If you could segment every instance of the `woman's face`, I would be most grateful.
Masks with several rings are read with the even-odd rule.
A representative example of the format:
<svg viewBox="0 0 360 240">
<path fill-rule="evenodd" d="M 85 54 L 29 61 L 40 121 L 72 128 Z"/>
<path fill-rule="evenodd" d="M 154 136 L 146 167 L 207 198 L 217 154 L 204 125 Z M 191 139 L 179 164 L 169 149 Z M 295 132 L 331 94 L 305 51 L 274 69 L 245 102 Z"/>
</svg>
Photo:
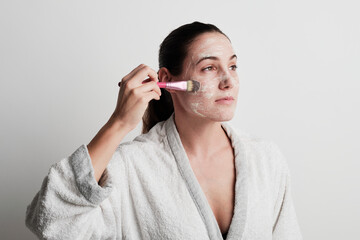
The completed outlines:
<svg viewBox="0 0 360 240">
<path fill-rule="evenodd" d="M 175 105 L 181 112 L 204 118 L 210 119 L 218 122 L 232 120 L 236 107 L 239 85 L 239 81 L 236 69 L 236 64 L 237 58 L 230 42 L 223 34 L 211 32 L 199 35 L 192 43 L 189 48 L 187 56 L 184 61 L 182 74 L 173 78 L 175 81 L 188 80 L 195 80 L 201 83 L 200 91 L 194 93 L 188 92 L 181 92 L 177 91 L 172 94 Z M 234 99 L 232 100 L 218 100 L 223 98 Z"/>
</svg>

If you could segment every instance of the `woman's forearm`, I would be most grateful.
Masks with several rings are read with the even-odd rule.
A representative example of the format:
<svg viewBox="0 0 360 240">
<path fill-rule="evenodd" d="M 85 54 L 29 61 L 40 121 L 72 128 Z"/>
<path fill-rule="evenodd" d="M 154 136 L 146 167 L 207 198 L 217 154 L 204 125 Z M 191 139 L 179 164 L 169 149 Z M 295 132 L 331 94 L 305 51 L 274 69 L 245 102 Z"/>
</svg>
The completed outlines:
<svg viewBox="0 0 360 240">
<path fill-rule="evenodd" d="M 123 78 L 122 79 L 122 83 L 120 88 L 116 107 L 110 119 L 100 130 L 87 146 L 94 170 L 95 178 L 98 183 L 110 160 L 116 149 L 123 139 L 130 131 L 134 129 L 141 120 L 147 107 L 149 102 L 154 99 L 158 100 L 160 99 L 161 91 L 157 84 L 158 80 L 158 76 L 155 70 L 141 63 L 140 65 Z M 146 77 L 149 81 L 143 82 Z"/>
<path fill-rule="evenodd" d="M 100 130 L 87 146 L 90 156 L 94 171 L 96 181 L 98 182 L 107 166 L 110 160 L 116 149 L 121 142 L 124 137 L 132 130 L 130 128 L 120 121 L 110 119 Z"/>
</svg>

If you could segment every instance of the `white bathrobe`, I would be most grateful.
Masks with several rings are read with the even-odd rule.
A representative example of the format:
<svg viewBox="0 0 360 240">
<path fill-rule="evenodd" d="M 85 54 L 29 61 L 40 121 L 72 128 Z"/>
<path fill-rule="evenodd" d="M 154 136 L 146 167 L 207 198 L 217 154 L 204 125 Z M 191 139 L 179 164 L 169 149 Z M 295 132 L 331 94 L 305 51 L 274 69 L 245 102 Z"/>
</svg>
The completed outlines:
<svg viewBox="0 0 360 240">
<path fill-rule="evenodd" d="M 86 145 L 82 145 L 70 156 L 51 166 L 48 174 L 45 178 L 40 189 L 26 211 L 26 226 L 41 239 L 157 239 L 186 240 L 223 239 L 219 226 L 205 195 L 192 169 L 176 128 L 173 114 L 168 120 L 158 123 L 146 134 L 142 134 L 131 141 L 120 144 L 109 163 L 98 185 L 94 176 L 94 172 Z M 231 141 L 235 156 L 236 177 L 234 213 L 226 239 L 259 240 L 289 240 L 302 239 L 292 199 L 289 170 L 285 159 L 278 147 L 273 141 L 235 132 L 229 124 L 224 122 L 222 125 Z"/>
</svg>

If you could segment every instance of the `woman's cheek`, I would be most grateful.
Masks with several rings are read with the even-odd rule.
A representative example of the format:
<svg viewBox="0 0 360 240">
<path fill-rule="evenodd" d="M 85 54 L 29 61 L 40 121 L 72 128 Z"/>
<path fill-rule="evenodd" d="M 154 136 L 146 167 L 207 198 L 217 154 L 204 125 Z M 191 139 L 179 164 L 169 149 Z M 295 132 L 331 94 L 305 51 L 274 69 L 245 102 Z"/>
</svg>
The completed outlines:
<svg viewBox="0 0 360 240">
<path fill-rule="evenodd" d="M 213 82 L 210 82 L 204 85 L 204 88 L 202 89 L 204 97 L 207 99 L 211 99 L 215 97 L 214 95 L 215 93 L 214 89 L 215 91 L 217 84 L 215 81 L 211 81 Z"/>
<path fill-rule="evenodd" d="M 204 112 L 204 108 L 203 103 L 199 102 L 192 102 L 191 104 L 190 102 L 190 107 L 192 111 L 193 112 L 198 115 L 202 117 L 204 117 L 206 116 L 200 113 L 203 112 Z"/>
<path fill-rule="evenodd" d="M 214 114 L 216 115 L 220 113 L 220 112 L 218 109 L 214 108 L 212 103 L 207 99 L 205 98 L 201 98 L 203 99 L 200 99 L 190 102 L 190 105 L 189 103 L 192 112 L 197 115 L 203 117 L 209 117 L 209 116 Z"/>
<path fill-rule="evenodd" d="M 196 96 L 192 96 L 192 97 L 189 101 L 190 109 L 191 107 L 192 112 L 198 115 L 198 116 L 207 117 L 203 114 L 207 114 L 207 112 L 208 112 L 214 97 L 214 92 L 213 87 L 215 87 L 215 84 L 211 84 L 207 83 L 202 85 Z"/>
<path fill-rule="evenodd" d="M 189 98 L 189 105 L 193 113 L 198 114 L 196 115 L 204 117 L 206 116 L 201 113 L 207 112 L 206 111 L 208 107 L 209 98 L 211 97 L 209 93 L 209 89 L 211 88 L 208 83 L 205 83 L 201 82 L 201 86 L 199 90 Z"/>
<path fill-rule="evenodd" d="M 204 79 L 198 77 L 197 79 L 200 83 L 200 87 L 199 91 L 196 92 L 191 94 L 192 95 L 189 99 L 189 105 L 193 113 L 197 115 L 203 117 L 207 117 L 203 114 L 208 114 L 209 111 L 212 106 L 212 102 L 214 101 L 217 96 L 215 94 L 222 76 L 214 76 L 210 77 L 208 76 Z"/>
<path fill-rule="evenodd" d="M 236 75 L 234 78 L 233 76 L 234 82 L 234 86 L 235 88 L 239 88 L 239 82 L 240 84 L 239 79 Z"/>
<path fill-rule="evenodd" d="M 201 86 L 199 91 L 197 93 L 198 97 L 209 99 L 213 98 L 215 93 L 214 89 L 216 89 L 218 83 L 215 81 L 211 81 L 207 80 L 207 81 L 200 82 Z"/>
</svg>

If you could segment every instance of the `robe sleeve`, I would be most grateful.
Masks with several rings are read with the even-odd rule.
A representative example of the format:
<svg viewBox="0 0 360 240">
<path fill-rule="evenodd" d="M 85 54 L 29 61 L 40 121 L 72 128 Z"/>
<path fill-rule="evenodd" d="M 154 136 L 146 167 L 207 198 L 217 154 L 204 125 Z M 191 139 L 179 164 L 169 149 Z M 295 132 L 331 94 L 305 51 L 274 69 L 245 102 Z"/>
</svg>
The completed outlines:
<svg viewBox="0 0 360 240">
<path fill-rule="evenodd" d="M 298 222 L 296 213 L 292 197 L 291 188 L 292 190 L 290 171 L 288 165 L 284 156 L 277 145 L 275 145 L 276 152 L 281 161 L 282 169 L 281 174 L 280 187 L 279 192 L 275 206 L 274 216 L 273 233 L 273 240 L 302 240 L 302 236 Z"/>
<path fill-rule="evenodd" d="M 93 168 L 89 154 L 86 146 L 82 145 L 69 157 L 64 159 L 57 163 L 52 165 L 47 175 L 43 181 L 40 189 L 26 210 L 26 225 L 39 239 L 96 239 L 105 238 L 116 235 L 115 219 L 112 207 L 108 199 L 113 189 L 112 177 L 107 168 L 105 170 L 99 182 L 96 181 Z"/>
</svg>

